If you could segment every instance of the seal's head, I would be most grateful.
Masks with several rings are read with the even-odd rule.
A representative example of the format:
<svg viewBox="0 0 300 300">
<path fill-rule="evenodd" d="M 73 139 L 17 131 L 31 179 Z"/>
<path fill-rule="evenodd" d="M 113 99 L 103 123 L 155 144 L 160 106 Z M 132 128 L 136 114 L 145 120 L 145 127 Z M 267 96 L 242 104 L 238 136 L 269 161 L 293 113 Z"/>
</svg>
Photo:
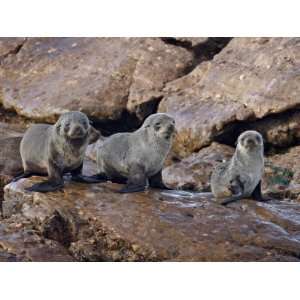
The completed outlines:
<svg viewBox="0 0 300 300">
<path fill-rule="evenodd" d="M 86 115 L 80 112 L 76 111 L 71 111 L 73 112 L 68 112 L 61 115 L 59 119 L 55 125 L 56 131 L 59 136 L 64 137 L 70 140 L 78 140 L 85 139 L 87 136 L 90 130 L 90 124 L 89 120 Z"/>
<path fill-rule="evenodd" d="M 249 130 L 242 133 L 238 138 L 238 147 L 243 151 L 248 151 L 252 152 L 253 151 L 262 150 L 263 148 L 263 139 L 260 133 L 256 131 Z"/>
<path fill-rule="evenodd" d="M 169 141 L 173 136 L 175 132 L 175 121 L 172 117 L 167 114 L 163 113 L 158 113 L 151 115 L 145 120 L 143 125 L 142 128 L 146 128 L 150 133 L 159 138 L 165 140 Z"/>
</svg>

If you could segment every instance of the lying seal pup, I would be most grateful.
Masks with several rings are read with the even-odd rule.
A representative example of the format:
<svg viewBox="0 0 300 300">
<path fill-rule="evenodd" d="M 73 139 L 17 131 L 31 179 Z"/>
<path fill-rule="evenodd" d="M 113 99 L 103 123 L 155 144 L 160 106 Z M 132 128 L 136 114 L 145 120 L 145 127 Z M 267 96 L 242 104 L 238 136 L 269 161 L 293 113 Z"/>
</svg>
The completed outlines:
<svg viewBox="0 0 300 300">
<path fill-rule="evenodd" d="M 251 197 L 258 201 L 268 201 L 262 197 L 261 190 L 261 181 L 264 168 L 263 139 L 259 132 L 253 131 L 246 131 L 238 137 L 238 141 L 235 153 L 234 154 L 230 161 L 218 165 L 213 172 L 211 178 L 211 188 L 213 194 L 221 204 L 225 205 L 227 204 L 244 198 Z"/>
<path fill-rule="evenodd" d="M 110 136 L 97 150 L 97 165 L 99 174 L 96 175 L 98 179 L 107 180 L 118 183 L 126 183 L 126 186 L 119 191 L 122 193 L 129 193 L 133 192 L 144 191 L 148 185 L 153 188 L 168 189 L 164 184 L 162 180 L 162 170 L 165 159 L 172 145 L 172 140 L 175 130 L 175 122 L 173 118 L 166 114 L 162 113 L 158 113 L 152 115 L 147 118 L 141 128 L 132 133 L 120 133 Z"/>
<path fill-rule="evenodd" d="M 78 182 L 93 183 L 100 181 L 94 178 L 82 175 L 83 161 L 87 145 L 96 141 L 101 134 L 91 126 L 89 120 L 86 115 L 80 112 L 75 111 L 62 114 L 55 125 L 39 124 L 32 125 L 25 133 L 20 144 L 20 151 L 24 170 L 23 174 L 15 178 L 13 181 L 29 177 L 33 175 L 48 176 L 48 180 L 44 182 L 35 184 L 31 187 L 27 188 L 28 191 L 47 192 L 58 190 L 63 187 L 64 183 L 63 178 L 63 174 L 67 173 L 71 173 L 71 179 Z"/>
</svg>

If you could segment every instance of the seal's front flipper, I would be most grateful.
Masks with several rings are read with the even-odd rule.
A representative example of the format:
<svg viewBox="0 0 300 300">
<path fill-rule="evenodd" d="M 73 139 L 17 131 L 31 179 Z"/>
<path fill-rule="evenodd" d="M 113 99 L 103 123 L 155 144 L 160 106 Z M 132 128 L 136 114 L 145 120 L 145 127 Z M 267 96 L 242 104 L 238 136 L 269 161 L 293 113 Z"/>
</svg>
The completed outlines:
<svg viewBox="0 0 300 300">
<path fill-rule="evenodd" d="M 90 184 L 94 183 L 98 183 L 105 182 L 109 179 L 105 176 L 102 176 L 98 174 L 90 176 L 86 176 L 81 174 L 72 175 L 71 180 L 75 182 L 86 183 Z"/>
<path fill-rule="evenodd" d="M 172 189 L 168 187 L 163 183 L 162 176 L 162 172 L 161 169 L 158 173 L 149 178 L 149 186 L 153 188 L 164 189 L 168 190 L 172 190 Z"/>
<path fill-rule="evenodd" d="M 261 188 L 261 182 L 260 180 L 258 184 L 255 188 L 251 196 L 253 199 L 259 202 L 266 202 L 271 200 L 272 199 L 266 198 L 262 195 Z"/>
<path fill-rule="evenodd" d="M 25 172 L 15 177 L 11 180 L 11 182 L 15 182 L 21 179 L 26 178 L 33 176 L 42 176 L 42 174 L 32 173 L 34 172 L 25 171 Z"/>
<path fill-rule="evenodd" d="M 225 206 L 226 205 L 240 200 L 244 198 L 243 194 L 237 194 L 239 195 L 234 195 L 231 197 L 224 199 L 220 204 Z"/>
<path fill-rule="evenodd" d="M 28 188 L 25 188 L 26 191 L 35 192 L 42 192 L 40 193 L 52 192 L 60 190 L 64 187 L 64 184 L 62 183 L 57 183 L 49 181 L 44 181 L 46 182 L 38 183 L 37 183 L 32 186 Z"/>
<path fill-rule="evenodd" d="M 147 178 L 143 167 L 137 164 L 130 166 L 129 177 L 126 186 L 119 191 L 121 193 L 127 193 L 140 192 L 145 190 L 146 188 L 147 182 Z"/>
</svg>

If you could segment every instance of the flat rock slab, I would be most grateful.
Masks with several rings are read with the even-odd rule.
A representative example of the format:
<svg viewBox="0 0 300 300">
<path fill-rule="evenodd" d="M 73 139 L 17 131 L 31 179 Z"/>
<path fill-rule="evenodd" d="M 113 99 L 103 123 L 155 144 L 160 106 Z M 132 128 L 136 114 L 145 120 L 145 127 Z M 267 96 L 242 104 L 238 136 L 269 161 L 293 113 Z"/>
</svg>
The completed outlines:
<svg viewBox="0 0 300 300">
<path fill-rule="evenodd" d="M 34 223 L 37 230 L 48 239 L 52 239 L 64 245 L 76 260 L 93 261 L 276 261 L 298 261 L 300 257 L 300 204 L 284 202 L 258 203 L 251 200 L 244 200 L 226 207 L 216 204 L 211 198 L 210 194 L 193 194 L 188 192 L 151 190 L 146 192 L 131 194 L 120 194 L 116 192 L 121 186 L 116 184 L 106 183 L 90 185 L 67 182 L 64 191 L 45 194 L 24 192 L 24 188 L 42 179 L 38 177 L 27 179 L 6 185 L 3 206 L 5 216 L 19 215 Z"/>
</svg>

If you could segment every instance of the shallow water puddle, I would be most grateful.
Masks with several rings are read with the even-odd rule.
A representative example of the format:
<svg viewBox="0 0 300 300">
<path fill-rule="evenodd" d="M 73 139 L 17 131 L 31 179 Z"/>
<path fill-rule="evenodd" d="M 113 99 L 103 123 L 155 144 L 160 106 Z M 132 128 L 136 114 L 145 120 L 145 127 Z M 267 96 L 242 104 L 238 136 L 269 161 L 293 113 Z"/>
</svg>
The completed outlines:
<svg viewBox="0 0 300 300">
<path fill-rule="evenodd" d="M 195 207 L 201 207 L 204 203 L 200 200 L 206 200 L 212 197 L 212 193 L 206 193 L 192 192 L 177 190 L 168 190 L 170 191 L 165 191 L 160 193 L 168 199 L 164 199 L 164 202 L 177 205 L 180 207 L 190 208 Z"/>
</svg>

